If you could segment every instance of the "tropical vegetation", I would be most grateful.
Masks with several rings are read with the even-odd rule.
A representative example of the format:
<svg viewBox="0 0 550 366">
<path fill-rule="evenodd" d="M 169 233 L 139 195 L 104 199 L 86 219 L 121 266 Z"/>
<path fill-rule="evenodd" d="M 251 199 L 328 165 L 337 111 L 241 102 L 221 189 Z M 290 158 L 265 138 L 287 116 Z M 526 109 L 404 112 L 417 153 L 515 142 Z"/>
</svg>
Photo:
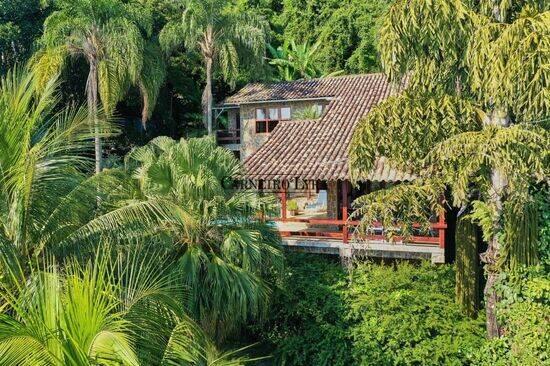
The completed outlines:
<svg viewBox="0 0 550 366">
<path fill-rule="evenodd" d="M 254 325 L 250 331 L 275 349 L 274 357 L 279 364 L 298 365 L 489 365 L 497 363 L 506 364 L 513 358 L 519 366 L 521 358 L 514 358 L 524 352 L 524 365 L 541 365 L 548 357 L 543 349 L 544 337 L 540 333 L 530 334 L 523 333 L 531 348 L 527 350 L 516 343 L 512 346 L 510 341 L 519 342 L 519 333 L 517 329 L 503 339 L 486 341 L 483 313 L 476 319 L 467 316 L 453 299 L 455 276 L 453 268 L 448 265 L 435 268 L 427 263 L 417 266 L 406 263 L 360 263 L 349 274 L 335 259 L 309 254 L 292 254 L 287 257 L 287 266 L 276 290 L 272 310 L 265 323 Z M 520 319 L 519 308 L 530 309 L 530 318 L 540 332 L 549 327 L 541 322 L 542 318 L 537 312 L 549 310 L 544 292 L 549 283 L 547 275 L 539 268 L 514 279 L 502 279 L 501 293 L 507 293 L 506 308 L 519 310 L 512 315 L 516 321 Z M 524 330 L 532 327 L 520 321 L 514 325 Z M 506 318 L 510 319 L 511 313 L 507 312 Z"/>
<path fill-rule="evenodd" d="M 546 1 L 374 0 L 5 0 L 0 3 L 0 364 L 7 365 L 296 365 L 544 365 L 549 363 L 550 259 L 549 129 L 550 107 L 550 9 Z M 265 219 L 278 211 L 273 197 L 232 189 L 231 180 L 244 174 L 242 163 L 229 151 L 215 144 L 215 103 L 247 82 L 308 79 L 382 70 L 395 85 L 395 93 L 370 111 L 352 135 L 350 171 L 356 179 L 369 172 L 376 158 L 384 156 L 391 165 L 417 175 L 415 182 L 394 185 L 359 198 L 354 203 L 361 234 L 369 231 L 374 220 L 406 236 L 444 211 L 456 218 L 454 264 L 436 266 L 426 263 L 357 261 L 346 269 L 330 257 L 282 252 L 275 224 Z M 308 108 L 297 119 L 318 119 L 319 108 Z"/>
<path fill-rule="evenodd" d="M 206 83 L 202 98 L 203 110 L 206 121 L 205 125 L 210 135 L 213 131 L 213 105 L 212 82 L 214 67 L 218 68 L 224 79 L 233 85 L 238 75 L 240 65 L 244 63 L 252 66 L 262 62 L 265 49 L 268 25 L 267 20 L 250 10 L 238 9 L 231 3 L 225 0 L 184 0 L 183 5 L 183 13 L 167 23 L 160 33 L 161 44 L 165 50 L 169 51 L 182 44 L 190 51 L 198 51 L 203 59 L 206 77 Z"/>
<path fill-rule="evenodd" d="M 298 79 L 310 79 L 323 77 L 336 76 L 342 73 L 342 69 L 328 74 L 323 73 L 319 65 L 318 50 L 321 43 L 318 42 L 310 46 L 307 42 L 298 45 L 293 39 L 276 49 L 268 44 L 268 49 L 272 57 L 269 62 L 272 66 L 276 67 L 277 71 L 276 80 L 292 81 Z"/>
<path fill-rule="evenodd" d="M 481 257 L 487 276 L 485 288 L 488 336 L 497 337 L 504 331 L 497 320 L 497 297 L 495 285 L 500 272 L 538 263 L 538 202 L 532 194 L 534 188 L 548 183 L 550 155 L 548 148 L 550 139 L 546 125 L 550 111 L 550 100 L 547 96 L 548 86 L 548 54 L 550 13 L 545 2 L 521 2 L 512 8 L 506 4 L 472 3 L 457 1 L 435 1 L 433 6 L 427 6 L 424 1 L 398 1 L 391 6 L 380 32 L 380 53 L 383 67 L 388 76 L 396 82 L 408 82 L 408 89 L 398 96 L 389 98 L 368 115 L 355 132 L 351 150 L 351 164 L 357 177 L 369 171 L 376 156 L 385 155 L 396 167 L 411 168 L 422 178 L 409 185 L 403 185 L 358 199 L 357 204 L 366 224 L 374 217 L 383 217 L 385 224 L 392 223 L 391 214 L 398 210 L 410 227 L 411 220 L 427 223 L 434 211 L 441 212 L 447 206 L 460 208 L 464 219 L 471 220 L 480 226 L 488 246 Z M 477 261 L 477 250 L 473 250 L 469 261 Z M 449 29 L 449 32 L 434 32 L 433 29 Z M 438 202 L 446 187 L 449 193 Z"/>
<path fill-rule="evenodd" d="M 147 120 L 155 103 L 159 88 L 164 80 L 164 63 L 155 45 L 146 41 L 151 35 L 152 20 L 150 12 L 138 2 L 125 2 L 118 0 L 88 0 L 68 1 L 60 0 L 54 2 L 56 8 L 44 22 L 44 32 L 40 41 L 43 48 L 34 55 L 33 70 L 42 86 L 60 72 L 67 56 L 79 56 L 85 58 L 89 68 L 86 84 L 87 103 L 90 123 L 96 126 L 95 147 L 95 166 L 96 174 L 102 170 L 102 151 L 99 127 L 98 104 L 98 97 L 101 98 L 103 110 L 107 115 L 112 114 L 114 108 L 124 95 L 130 85 L 138 85 L 143 98 L 143 123 Z"/>
</svg>

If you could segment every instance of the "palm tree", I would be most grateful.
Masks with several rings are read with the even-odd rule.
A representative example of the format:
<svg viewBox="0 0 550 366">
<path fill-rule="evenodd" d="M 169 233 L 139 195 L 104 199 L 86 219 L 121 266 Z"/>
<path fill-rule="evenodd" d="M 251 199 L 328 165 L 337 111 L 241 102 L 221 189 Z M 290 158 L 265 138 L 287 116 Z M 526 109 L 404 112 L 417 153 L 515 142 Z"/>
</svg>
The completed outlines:
<svg viewBox="0 0 550 366">
<path fill-rule="evenodd" d="M 260 16 L 249 10 L 237 10 L 231 7 L 232 2 L 227 0 L 180 0 L 184 13 L 175 20 L 168 22 L 161 32 L 160 37 L 161 46 L 167 51 L 172 50 L 179 46 L 183 45 L 189 50 L 198 51 L 203 58 L 206 76 L 206 83 L 202 99 L 205 122 L 209 135 L 213 130 L 212 124 L 213 120 L 212 109 L 213 105 L 212 84 L 213 73 L 217 67 L 225 80 L 234 83 L 239 71 L 239 65 L 244 61 L 250 63 L 257 63 L 263 61 L 268 27 L 268 23 Z"/>
<path fill-rule="evenodd" d="M 273 227 L 258 218 L 258 214 L 265 211 L 272 204 L 271 200 L 249 192 L 236 192 L 227 188 L 228 179 L 241 174 L 241 165 L 231 152 L 217 146 L 210 137 L 176 141 L 160 136 L 145 146 L 131 151 L 126 158 L 127 173 L 135 178 L 142 197 L 177 205 L 179 209 L 172 218 L 164 222 L 164 231 L 169 233 L 174 247 L 175 257 L 186 285 L 190 288 L 189 308 L 209 334 L 221 339 L 235 327 L 251 317 L 258 317 L 265 311 L 269 290 L 264 275 L 281 265 L 281 254 L 278 247 L 280 237 Z"/>
<path fill-rule="evenodd" d="M 52 80 L 43 87 L 39 87 L 35 77 L 29 73 L 21 71 L 10 71 L 0 82 L 0 165 L 0 244 L 12 248 L 22 257 L 41 254 L 44 248 L 59 255 L 77 250 L 83 251 L 85 242 L 96 246 L 97 237 L 108 235 L 120 239 L 141 235 L 159 223 L 165 215 L 162 207 L 156 206 L 153 200 L 138 202 L 118 200 L 132 195 L 132 184 L 125 181 L 125 176 L 107 171 L 89 178 L 84 172 L 89 171 L 93 163 L 87 156 L 94 150 L 90 140 L 98 133 L 90 131 L 86 108 L 60 109 L 56 92 L 57 84 Z M 110 136 L 113 130 L 105 121 L 97 124 L 100 137 Z M 112 204 L 116 197 L 118 204 Z"/>
<path fill-rule="evenodd" d="M 139 1 L 103 0 L 84 0 L 66 1 L 53 1 L 57 9 L 45 20 L 43 37 L 40 41 L 42 48 L 33 59 L 34 70 L 43 84 L 53 76 L 58 74 L 68 56 L 82 56 L 89 66 L 86 90 L 90 124 L 96 129 L 95 144 L 95 170 L 98 174 L 102 168 L 102 150 L 98 127 L 98 97 L 100 98 L 105 112 L 109 115 L 123 96 L 130 85 L 138 86 L 143 97 L 143 124 L 150 115 L 158 94 L 158 90 L 164 79 L 164 65 L 158 48 L 147 40 L 151 36 L 152 18 L 146 8 Z"/>
<path fill-rule="evenodd" d="M 91 365 L 243 365 L 247 358 L 237 356 L 240 350 L 224 353 L 219 351 L 199 327 L 186 315 L 182 306 L 184 292 L 161 253 L 144 250 L 114 253 L 114 260 L 110 255 L 110 247 L 103 247 L 100 254 L 82 265 L 72 258 L 59 265 L 52 259 L 40 264 L 34 264 L 28 279 L 21 275 L 16 267 L 8 274 L 16 285 L 11 289 L 1 288 L 0 297 L 2 304 L 0 319 L 0 363 L 4 365 L 86 366 Z"/>
<path fill-rule="evenodd" d="M 289 42 L 286 42 L 281 46 L 276 49 L 270 45 L 267 46 L 272 58 L 269 63 L 277 69 L 279 80 L 290 81 L 298 79 L 310 79 L 315 78 L 336 76 L 342 74 L 342 70 L 329 73 L 323 73 L 318 64 L 317 52 L 321 42 L 317 42 L 310 46 L 308 42 L 297 44 L 293 39 Z"/>
<path fill-rule="evenodd" d="M 52 80 L 38 92 L 36 79 L 30 74 L 18 71 L 10 71 L 0 82 L 0 140 L 0 198 L 3 202 L 0 206 L 0 241 L 15 246 L 25 256 L 31 254 L 34 248 L 33 243 L 40 246 L 61 234 L 76 221 L 79 211 L 63 213 L 62 209 L 69 209 L 68 200 L 63 200 L 81 184 L 85 178 L 80 172 L 90 167 L 88 159 L 82 157 L 89 146 L 90 132 L 85 109 L 64 110 L 55 114 L 57 99 L 55 92 L 56 85 Z M 109 132 L 106 126 L 98 125 L 99 132 L 105 136 Z"/>
</svg>

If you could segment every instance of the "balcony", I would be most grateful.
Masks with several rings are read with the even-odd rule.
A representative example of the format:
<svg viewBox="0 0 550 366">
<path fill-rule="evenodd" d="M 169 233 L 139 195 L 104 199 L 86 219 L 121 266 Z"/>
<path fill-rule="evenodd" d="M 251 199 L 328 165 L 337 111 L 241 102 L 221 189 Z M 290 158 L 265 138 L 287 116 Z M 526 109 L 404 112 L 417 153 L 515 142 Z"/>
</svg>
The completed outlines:
<svg viewBox="0 0 550 366">
<path fill-rule="evenodd" d="M 220 130 L 216 131 L 216 140 L 218 144 L 222 146 L 227 145 L 240 144 L 240 130 L 238 129 L 228 129 L 224 130 Z"/>
</svg>

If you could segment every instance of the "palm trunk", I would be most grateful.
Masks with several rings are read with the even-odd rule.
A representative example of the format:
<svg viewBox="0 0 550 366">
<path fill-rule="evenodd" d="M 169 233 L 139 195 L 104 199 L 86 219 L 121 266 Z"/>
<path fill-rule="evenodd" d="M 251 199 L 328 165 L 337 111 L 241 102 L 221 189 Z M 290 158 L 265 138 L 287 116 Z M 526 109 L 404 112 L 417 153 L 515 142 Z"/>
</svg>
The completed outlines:
<svg viewBox="0 0 550 366">
<path fill-rule="evenodd" d="M 500 235 L 501 229 L 500 218 L 502 217 L 503 203 L 503 192 L 507 184 L 507 179 L 501 170 L 497 169 L 493 169 L 491 173 L 491 200 L 495 211 L 494 234 L 488 244 L 487 251 L 480 257 L 485 264 L 487 275 L 487 281 L 484 289 L 484 293 L 486 301 L 486 325 L 489 338 L 500 337 L 501 330 L 497 320 L 496 307 L 499 300 L 494 286 L 498 277 L 497 263 L 500 255 Z M 485 125 L 490 125 L 506 127 L 509 123 L 508 116 L 504 113 L 498 113 L 501 111 L 496 110 L 484 121 Z"/>
<path fill-rule="evenodd" d="M 99 122 L 97 116 L 98 85 L 98 78 L 97 59 L 94 57 L 90 57 L 89 62 L 90 68 L 87 83 L 87 98 L 89 118 L 90 123 L 94 128 L 95 165 L 95 173 L 97 174 L 101 172 L 102 168 L 102 149 L 101 144 Z"/>
<path fill-rule="evenodd" d="M 209 136 L 213 134 L 213 121 L 212 110 L 213 106 L 212 87 L 212 67 L 213 61 L 211 57 L 207 57 L 206 62 L 206 84 L 205 89 L 203 95 L 203 101 L 205 110 L 206 122 Z"/>
<path fill-rule="evenodd" d="M 145 85 L 142 80 L 140 80 L 138 85 L 142 99 L 142 104 L 141 122 L 143 130 L 146 131 L 147 123 L 149 116 L 149 102 L 150 104 L 148 91 Z"/>
</svg>

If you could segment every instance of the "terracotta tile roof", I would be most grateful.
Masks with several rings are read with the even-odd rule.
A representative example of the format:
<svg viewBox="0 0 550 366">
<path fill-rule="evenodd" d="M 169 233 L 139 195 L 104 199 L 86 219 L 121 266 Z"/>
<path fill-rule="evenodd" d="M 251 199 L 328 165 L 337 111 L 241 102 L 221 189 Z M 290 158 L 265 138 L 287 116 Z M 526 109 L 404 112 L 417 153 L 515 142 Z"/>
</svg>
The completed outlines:
<svg viewBox="0 0 550 366">
<path fill-rule="evenodd" d="M 287 82 L 271 83 L 254 83 L 248 84 L 233 95 L 225 99 L 222 104 L 228 105 L 249 103 L 278 100 L 313 99 L 316 98 L 327 98 L 338 95 L 342 92 L 341 88 L 345 86 L 343 80 L 348 80 L 360 77 L 356 75 L 351 76 L 305 80 L 300 80 Z"/>
<path fill-rule="evenodd" d="M 286 179 L 295 178 L 329 180 L 349 179 L 348 162 L 348 148 L 356 123 L 375 105 L 390 95 L 391 87 L 384 74 L 366 74 L 271 84 L 250 84 L 233 96 L 226 99 L 225 104 L 236 104 L 274 100 L 285 100 L 324 97 L 331 98 L 324 114 L 318 120 L 305 120 L 280 122 L 263 145 L 245 161 L 248 177 L 262 179 Z M 372 173 L 366 179 L 384 181 L 411 180 L 412 176 L 406 173 L 400 173 L 390 168 L 383 159 L 378 159 Z"/>
</svg>

